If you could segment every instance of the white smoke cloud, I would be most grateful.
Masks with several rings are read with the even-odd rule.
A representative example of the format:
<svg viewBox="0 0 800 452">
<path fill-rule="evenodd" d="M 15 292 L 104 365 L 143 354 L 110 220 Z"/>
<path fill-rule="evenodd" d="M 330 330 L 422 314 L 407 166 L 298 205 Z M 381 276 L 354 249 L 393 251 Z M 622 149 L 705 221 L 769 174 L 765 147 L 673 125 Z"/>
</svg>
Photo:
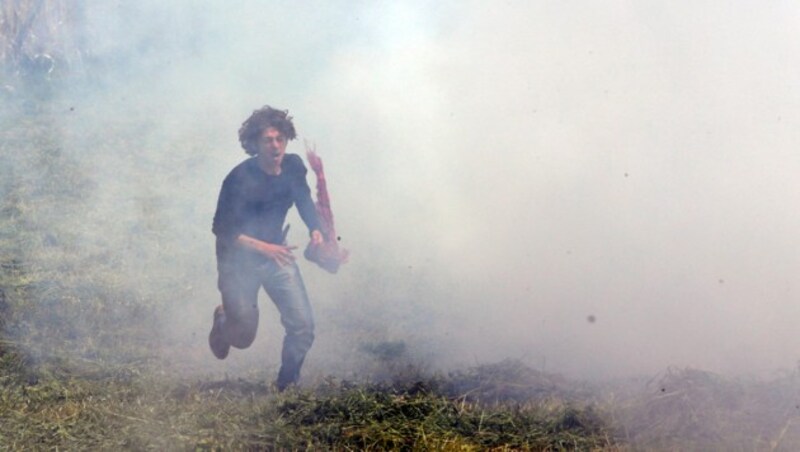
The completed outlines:
<svg viewBox="0 0 800 452">
<path fill-rule="evenodd" d="M 326 164 L 338 230 L 354 258 L 335 278 L 303 266 L 322 332 L 309 361 L 342 351 L 330 329 L 333 313 L 351 312 L 366 331 L 385 330 L 386 337 L 420 342 L 448 362 L 521 357 L 549 369 L 583 375 L 616 375 L 688 365 L 725 372 L 762 371 L 794 365 L 800 340 L 795 333 L 798 253 L 794 232 L 800 227 L 797 145 L 799 47 L 793 6 L 701 3 L 616 2 L 594 5 L 578 2 L 472 2 L 462 3 L 394 2 L 303 3 L 139 2 L 133 5 L 87 2 L 86 24 L 91 56 L 109 64 L 118 77 L 87 96 L 77 112 L 130 109 L 152 124 L 126 158 L 97 156 L 98 179 L 117 164 L 107 186 L 108 204 L 134 186 L 141 196 L 175 195 L 165 203 L 169 224 L 194 241 L 189 250 L 203 266 L 192 275 L 195 299 L 178 306 L 186 328 L 203 338 L 216 297 L 210 224 L 219 185 L 226 172 L 243 158 L 235 133 L 250 111 L 265 104 L 291 109 L 301 137 L 314 140 Z M 145 154 L 157 165 L 192 163 L 174 179 L 143 183 L 137 157 Z M 280 329 L 271 306 L 264 303 L 263 345 L 267 362 L 276 362 Z M 293 240 L 303 242 L 303 227 L 295 214 Z M 251 352 L 250 363 L 265 356 L 260 350 Z M 293 142 L 289 152 L 302 153 L 302 144 Z M 212 370 L 225 370 L 229 362 L 210 365 Z M 83 126 L 102 130 L 102 122 Z"/>
<path fill-rule="evenodd" d="M 461 353 L 488 360 L 500 354 L 515 354 L 584 374 L 612 374 L 655 370 L 670 365 L 690 365 L 722 371 L 753 371 L 793 365 L 795 346 L 792 274 L 798 269 L 793 234 L 799 218 L 791 207 L 798 194 L 792 108 L 798 103 L 793 78 L 795 71 L 793 13 L 776 7 L 753 11 L 742 4 L 721 8 L 709 3 L 688 7 L 621 3 L 600 6 L 512 2 L 501 5 L 481 3 L 451 10 L 434 32 L 413 33 L 403 45 L 392 35 L 390 51 L 378 44 L 340 50 L 327 80 L 312 95 L 315 101 L 338 106 L 364 134 L 354 134 L 351 127 L 336 127 L 326 144 L 339 171 L 363 165 L 338 181 L 345 217 L 364 220 L 358 200 L 370 197 L 369 211 L 393 223 L 375 223 L 372 235 L 386 231 L 385 247 L 413 262 L 430 257 L 432 274 L 449 293 L 446 299 L 429 300 L 453 316 L 444 331 L 460 331 Z M 347 222 L 349 231 L 370 227 Z"/>
</svg>

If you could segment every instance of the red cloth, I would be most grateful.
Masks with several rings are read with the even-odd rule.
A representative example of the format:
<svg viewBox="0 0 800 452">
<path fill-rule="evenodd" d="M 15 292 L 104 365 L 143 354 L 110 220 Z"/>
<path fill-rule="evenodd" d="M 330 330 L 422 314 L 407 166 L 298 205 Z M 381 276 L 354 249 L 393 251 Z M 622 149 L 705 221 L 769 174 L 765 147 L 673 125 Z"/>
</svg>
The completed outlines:
<svg viewBox="0 0 800 452">
<path fill-rule="evenodd" d="M 316 245 L 309 243 L 304 253 L 305 258 L 332 273 L 336 273 L 341 265 L 347 262 L 349 254 L 347 250 L 339 248 L 338 243 L 339 238 L 335 231 L 333 215 L 330 205 L 330 199 L 328 194 L 322 161 L 313 148 L 307 148 L 307 158 L 310 166 L 317 176 L 317 200 L 315 204 L 321 225 L 321 232 L 323 236 L 323 243 Z"/>
</svg>

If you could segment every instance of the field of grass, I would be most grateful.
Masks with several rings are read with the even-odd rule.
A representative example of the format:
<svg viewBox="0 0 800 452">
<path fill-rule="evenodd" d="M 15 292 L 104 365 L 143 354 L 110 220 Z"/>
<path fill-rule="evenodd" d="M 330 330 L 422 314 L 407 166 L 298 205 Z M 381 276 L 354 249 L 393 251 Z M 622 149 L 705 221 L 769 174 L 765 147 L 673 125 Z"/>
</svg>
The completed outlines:
<svg viewBox="0 0 800 452">
<path fill-rule="evenodd" d="M 193 252 L 179 252 L 178 234 L 171 226 L 172 218 L 190 215 L 148 185 L 179 179 L 178 169 L 196 166 L 196 152 L 171 152 L 174 148 L 194 149 L 203 145 L 195 142 L 163 143 L 159 152 L 123 152 L 127 148 L 148 149 L 149 118 L 134 113 L 115 118 L 92 118 L 93 128 L 69 118 L 74 106 L 46 90 L 25 94 L 5 91 L 0 119 L 0 449 L 179 450 L 190 449 L 499 450 L 800 450 L 800 372 L 791 370 L 768 381 L 733 379 L 694 369 L 670 369 L 653 378 L 589 384 L 538 371 L 514 360 L 504 360 L 446 373 L 428 372 L 391 363 L 405 349 L 402 342 L 376 342 L 362 347 L 386 366 L 379 379 L 343 380 L 341 376 L 310 375 L 301 387 L 281 394 L 273 390 L 268 372 L 232 377 L 186 375 L 169 358 L 185 351 L 163 338 L 165 309 L 176 297 L 193 298 L 198 289 L 182 284 L 197 267 Z M 96 161 L 102 155 L 123 160 L 147 177 L 132 194 L 101 190 Z M 75 143 L 92 144 L 90 153 Z"/>
<path fill-rule="evenodd" d="M 28 449 L 34 447 L 77 449 L 111 449 L 120 448 L 168 450 L 198 448 L 263 448 L 365 450 L 420 450 L 439 449 L 480 450 L 484 449 L 583 450 L 609 448 L 611 441 L 602 421 L 593 411 L 573 408 L 554 402 L 487 406 L 444 395 L 420 382 L 406 387 L 359 385 L 331 381 L 320 382 L 312 388 L 277 394 L 264 382 L 240 380 L 220 381 L 179 381 L 140 368 L 117 372 L 106 370 L 83 374 L 75 372 L 35 377 L 29 374 L 14 381 L 4 380 L 2 402 L 4 411 L 0 442 L 13 449 Z"/>
<path fill-rule="evenodd" d="M 415 449 L 478 450 L 488 449 L 583 450 L 615 448 L 613 434 L 602 413 L 573 394 L 568 385 L 510 360 L 446 375 L 422 372 L 384 373 L 380 380 L 351 382 L 319 374 L 298 389 L 277 394 L 266 372 L 245 378 L 185 377 L 166 356 L 180 354 L 182 350 L 165 350 L 163 312 L 176 294 L 191 296 L 191 289 L 178 284 L 192 269 L 189 254 L 176 253 L 175 233 L 166 225 L 170 207 L 143 182 L 137 193 L 120 196 L 102 191 L 89 159 L 121 152 L 120 147 L 144 148 L 139 131 L 148 129 L 147 121 L 129 115 L 116 121 L 95 121 L 103 126 L 92 129 L 69 119 L 73 106 L 46 93 L 23 94 L 5 93 L 0 129 L 0 448 L 16 450 L 43 449 L 128 449 L 141 450 L 305 448 L 351 450 Z M 174 167 L 191 166 L 190 156 L 163 152 L 154 163 L 145 152 L 136 157 L 137 171 L 147 171 L 149 181 L 174 178 Z M 402 343 L 379 343 L 365 347 L 374 355 L 404 347 Z M 92 143 L 91 152 L 80 150 L 76 143 Z M 168 259 L 170 272 L 156 264 Z"/>
</svg>

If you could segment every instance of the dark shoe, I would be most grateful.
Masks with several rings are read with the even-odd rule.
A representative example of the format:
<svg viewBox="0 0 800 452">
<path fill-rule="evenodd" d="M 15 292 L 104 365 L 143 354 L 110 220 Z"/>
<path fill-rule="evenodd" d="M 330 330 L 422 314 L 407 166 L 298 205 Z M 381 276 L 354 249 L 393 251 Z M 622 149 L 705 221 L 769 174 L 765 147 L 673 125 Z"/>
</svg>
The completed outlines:
<svg viewBox="0 0 800 452">
<path fill-rule="evenodd" d="M 230 349 L 230 345 L 223 337 L 221 329 L 221 317 L 224 316 L 224 310 L 222 305 L 220 305 L 215 308 L 214 313 L 212 330 L 209 335 L 209 345 L 215 357 L 221 360 L 227 357 Z"/>
</svg>

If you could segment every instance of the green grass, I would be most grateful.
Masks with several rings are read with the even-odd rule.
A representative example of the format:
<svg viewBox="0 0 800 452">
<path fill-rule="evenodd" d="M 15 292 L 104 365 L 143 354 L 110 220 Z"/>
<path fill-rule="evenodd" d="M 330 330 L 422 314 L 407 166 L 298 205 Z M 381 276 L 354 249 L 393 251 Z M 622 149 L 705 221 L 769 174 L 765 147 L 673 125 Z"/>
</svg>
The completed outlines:
<svg viewBox="0 0 800 452">
<path fill-rule="evenodd" d="M 30 381 L 4 382 L 2 388 L 3 423 L 0 427 L 0 443 L 19 449 L 34 447 L 78 449 L 110 449 L 122 447 L 138 449 L 249 448 L 299 448 L 353 450 L 422 450 L 456 448 L 475 450 L 510 448 L 517 450 L 589 450 L 611 446 L 603 423 L 593 411 L 562 406 L 533 404 L 485 407 L 420 389 L 420 383 L 403 389 L 329 382 L 307 389 L 278 394 L 265 384 L 242 380 L 222 381 L 184 381 L 155 373 L 130 370 L 89 374 L 53 375 Z"/>
</svg>

